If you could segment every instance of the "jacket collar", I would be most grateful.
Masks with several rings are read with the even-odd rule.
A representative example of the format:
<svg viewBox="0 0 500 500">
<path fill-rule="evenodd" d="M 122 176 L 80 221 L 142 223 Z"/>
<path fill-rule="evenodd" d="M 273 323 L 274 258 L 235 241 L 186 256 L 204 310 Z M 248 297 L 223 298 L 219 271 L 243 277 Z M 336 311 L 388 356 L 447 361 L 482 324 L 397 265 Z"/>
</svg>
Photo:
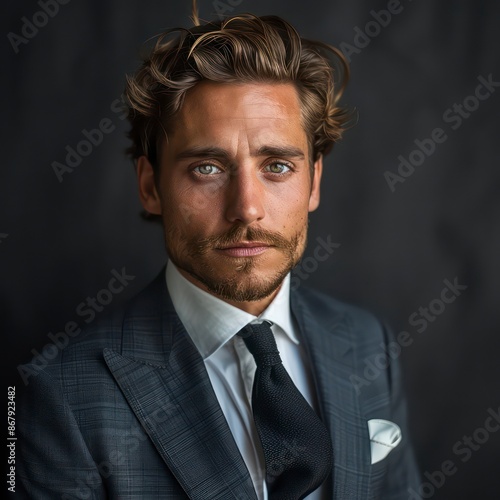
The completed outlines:
<svg viewBox="0 0 500 500">
<path fill-rule="evenodd" d="M 213 390 L 201 356 L 190 340 L 176 314 L 166 288 L 163 271 L 152 284 L 138 296 L 129 309 L 124 321 L 122 349 L 121 353 L 108 349 L 103 350 L 106 363 L 139 421 L 189 498 L 203 500 L 210 498 L 256 498 L 251 478 L 231 433 Z"/>
<path fill-rule="evenodd" d="M 349 377 L 355 370 L 355 341 L 349 322 L 349 316 L 343 312 L 339 303 L 336 307 L 333 300 L 301 288 L 291 295 L 292 310 L 299 327 L 300 336 L 309 355 L 322 418 L 329 430 L 333 441 L 334 459 L 333 475 L 330 479 L 333 483 L 333 498 L 358 500 L 366 498 L 370 482 L 370 440 L 367 425 L 357 393 Z"/>
</svg>

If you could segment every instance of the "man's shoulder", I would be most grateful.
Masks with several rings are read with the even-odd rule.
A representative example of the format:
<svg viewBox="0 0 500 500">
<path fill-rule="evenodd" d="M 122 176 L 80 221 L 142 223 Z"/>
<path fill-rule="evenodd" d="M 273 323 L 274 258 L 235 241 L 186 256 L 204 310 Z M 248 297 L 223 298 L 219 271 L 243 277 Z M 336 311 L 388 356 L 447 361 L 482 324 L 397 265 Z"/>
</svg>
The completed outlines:
<svg viewBox="0 0 500 500">
<path fill-rule="evenodd" d="M 31 380 L 33 376 L 37 376 L 43 373 L 50 378 L 56 379 L 63 378 L 69 373 L 79 371 L 84 367 L 89 372 L 96 370 L 97 366 L 102 364 L 102 353 L 105 348 L 120 350 L 122 334 L 122 327 L 125 310 L 125 306 L 118 306 L 88 324 L 52 335 L 49 342 L 39 349 L 31 350 L 34 355 L 30 361 L 17 367 L 18 373 L 26 386 Z"/>
<path fill-rule="evenodd" d="M 313 288 L 306 287 L 302 287 L 296 292 L 299 301 L 311 311 L 313 311 L 316 317 L 324 321 L 321 322 L 328 324 L 333 316 L 335 319 L 342 318 L 352 326 L 359 328 L 372 327 L 380 325 L 380 321 L 376 315 L 367 309 L 346 301 L 340 300 L 330 295 Z"/>
<path fill-rule="evenodd" d="M 392 384 L 398 384 L 399 375 L 398 358 L 402 348 L 395 340 L 388 325 L 375 314 L 364 308 L 337 299 L 324 293 L 302 286 L 297 303 L 302 303 L 302 310 L 306 316 L 304 323 L 305 328 L 321 327 L 321 333 L 313 335 L 309 334 L 308 339 L 312 338 L 317 346 L 328 351 L 328 346 L 334 346 L 352 354 L 342 359 L 347 363 L 351 363 L 345 377 L 353 384 L 357 394 L 361 393 L 360 388 L 367 398 L 372 397 L 379 402 L 381 394 L 390 394 Z"/>
<path fill-rule="evenodd" d="M 90 322 L 75 326 L 71 330 L 60 332 L 52 336 L 49 343 L 39 350 L 34 350 L 34 355 L 30 362 L 19 366 L 18 370 L 24 383 L 33 374 L 39 374 L 42 370 L 45 374 L 59 379 L 70 373 L 95 370 L 105 365 L 103 352 L 106 348 L 122 353 L 124 344 L 124 332 L 139 325 L 145 329 L 156 330 L 156 322 L 161 311 L 160 305 L 166 289 L 163 269 L 157 277 L 127 302 L 118 304 L 97 316 Z"/>
<path fill-rule="evenodd" d="M 295 303 L 304 311 L 313 317 L 315 322 L 335 334 L 340 330 L 348 332 L 358 347 L 373 345 L 388 341 L 390 333 L 385 323 L 375 314 L 367 309 L 332 296 L 316 289 L 301 286 L 295 293 Z"/>
</svg>

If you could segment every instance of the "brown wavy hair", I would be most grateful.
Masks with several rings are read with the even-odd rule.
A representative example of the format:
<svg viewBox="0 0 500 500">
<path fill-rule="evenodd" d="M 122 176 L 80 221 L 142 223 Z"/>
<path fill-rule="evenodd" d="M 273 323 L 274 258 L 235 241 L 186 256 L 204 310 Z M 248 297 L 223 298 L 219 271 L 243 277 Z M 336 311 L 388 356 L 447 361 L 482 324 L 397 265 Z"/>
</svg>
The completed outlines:
<svg viewBox="0 0 500 500">
<path fill-rule="evenodd" d="M 339 101 L 349 77 L 349 66 L 341 51 L 327 44 L 302 38 L 290 24 L 277 16 L 266 16 L 260 17 L 250 14 L 233 15 L 222 20 L 200 24 L 195 7 L 193 13 L 194 27 L 187 29 L 175 28 L 158 35 L 155 45 L 135 75 L 128 77 L 125 93 L 129 109 L 128 117 L 131 124 L 129 136 L 133 142 L 128 152 L 134 160 L 144 154 L 157 170 L 157 148 L 172 129 L 176 113 L 180 110 L 187 91 L 203 80 L 222 83 L 292 83 L 297 89 L 301 104 L 303 126 L 308 138 L 312 163 L 322 155 L 327 154 L 342 135 L 350 120 L 349 110 L 339 106 Z"/>
</svg>

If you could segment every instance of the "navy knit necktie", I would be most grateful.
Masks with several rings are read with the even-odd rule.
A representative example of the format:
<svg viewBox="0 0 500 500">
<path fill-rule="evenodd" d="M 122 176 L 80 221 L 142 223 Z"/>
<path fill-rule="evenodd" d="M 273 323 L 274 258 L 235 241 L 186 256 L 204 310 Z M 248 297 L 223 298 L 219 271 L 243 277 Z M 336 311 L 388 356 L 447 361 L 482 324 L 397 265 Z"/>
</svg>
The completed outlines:
<svg viewBox="0 0 500 500">
<path fill-rule="evenodd" d="M 331 441 L 328 431 L 292 381 L 282 363 L 269 322 L 265 321 L 259 324 L 248 324 L 237 334 L 243 338 L 247 347 L 254 357 L 256 364 L 256 369 L 252 395 L 252 407 L 255 424 L 261 441 L 266 467 L 266 480 L 270 500 L 296 500 L 301 499 L 318 488 L 328 476 L 332 468 L 333 456 Z"/>
</svg>

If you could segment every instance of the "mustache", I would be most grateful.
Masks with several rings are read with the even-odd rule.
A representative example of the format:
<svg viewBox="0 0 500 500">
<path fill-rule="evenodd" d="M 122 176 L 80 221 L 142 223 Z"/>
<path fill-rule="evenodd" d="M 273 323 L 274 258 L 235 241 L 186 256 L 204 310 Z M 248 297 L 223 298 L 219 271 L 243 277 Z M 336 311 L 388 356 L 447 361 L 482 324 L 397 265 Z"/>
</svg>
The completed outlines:
<svg viewBox="0 0 500 500">
<path fill-rule="evenodd" d="M 288 251 L 293 251 L 297 244 L 296 237 L 291 241 L 278 232 L 273 232 L 258 228 L 238 226 L 232 226 L 230 230 L 222 234 L 208 237 L 197 241 L 195 246 L 196 248 L 195 253 L 198 255 L 205 255 L 210 249 L 235 245 L 242 241 L 256 241 Z"/>
</svg>

